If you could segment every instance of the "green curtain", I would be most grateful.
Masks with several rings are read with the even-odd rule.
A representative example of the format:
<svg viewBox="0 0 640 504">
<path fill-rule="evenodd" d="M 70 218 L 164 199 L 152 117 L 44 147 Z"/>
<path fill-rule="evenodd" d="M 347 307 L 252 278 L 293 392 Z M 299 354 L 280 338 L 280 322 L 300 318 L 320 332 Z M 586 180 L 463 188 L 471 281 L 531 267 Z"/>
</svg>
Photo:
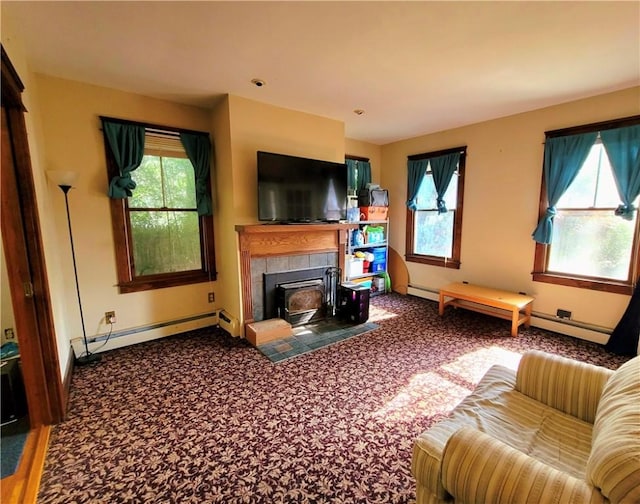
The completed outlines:
<svg viewBox="0 0 640 504">
<path fill-rule="evenodd" d="M 544 244 L 551 244 L 553 229 L 553 219 L 556 214 L 556 204 L 575 178 L 587 157 L 597 137 L 597 131 L 582 134 L 548 138 L 545 143 L 543 169 L 549 206 L 539 222 L 532 235 L 536 242 Z"/>
<path fill-rule="evenodd" d="M 369 161 L 358 161 L 358 189 L 365 189 L 370 182 L 371 184 L 371 166 Z"/>
<path fill-rule="evenodd" d="M 106 119 L 102 119 L 103 131 L 120 172 L 120 176 L 114 176 L 110 181 L 108 194 L 110 198 L 119 199 L 123 199 L 131 196 L 133 190 L 137 186 L 131 177 L 131 172 L 135 170 L 141 163 L 144 153 L 145 129 L 143 126 L 113 122 Z"/>
<path fill-rule="evenodd" d="M 356 168 L 358 165 L 358 161 L 351 159 L 346 159 L 347 173 L 347 185 L 348 189 L 353 191 L 357 190 L 356 183 Z"/>
<path fill-rule="evenodd" d="M 460 152 L 456 152 L 432 158 L 428 161 L 430 161 L 434 184 L 437 194 L 437 206 L 439 214 L 446 213 L 447 209 L 444 200 L 444 196 L 458 165 L 460 157 Z"/>
<path fill-rule="evenodd" d="M 416 199 L 420 189 L 428 164 L 428 159 L 423 159 L 419 160 L 408 160 L 408 194 L 409 198 L 405 205 L 414 212 L 417 208 L 417 201 Z"/>
<path fill-rule="evenodd" d="M 210 161 L 211 157 L 211 142 L 208 135 L 196 134 L 181 132 L 180 139 L 191 162 L 194 167 L 195 177 L 195 181 L 196 199 L 198 215 L 212 215 L 212 203 L 208 188 L 208 179 L 211 167 Z"/>
<path fill-rule="evenodd" d="M 601 131 L 600 133 L 603 144 L 611 163 L 612 169 L 622 204 L 617 208 L 615 213 L 627 220 L 632 220 L 635 209 L 633 203 L 640 193 L 640 125 Z"/>
</svg>

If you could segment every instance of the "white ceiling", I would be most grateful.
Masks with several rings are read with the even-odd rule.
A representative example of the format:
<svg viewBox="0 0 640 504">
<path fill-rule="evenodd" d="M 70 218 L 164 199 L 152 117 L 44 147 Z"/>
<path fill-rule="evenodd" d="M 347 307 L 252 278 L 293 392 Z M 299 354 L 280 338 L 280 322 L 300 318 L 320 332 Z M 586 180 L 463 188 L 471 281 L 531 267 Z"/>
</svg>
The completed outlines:
<svg viewBox="0 0 640 504">
<path fill-rule="evenodd" d="M 241 2 L 148 2 L 19 2 L 2 0 L 2 20 L 8 19 L 25 45 L 32 71 L 189 104 L 211 107 L 226 93 L 344 121 L 347 137 L 380 144 L 640 85 L 640 1 L 612 2 L 456 2 Z M 267 83 L 261 89 L 249 83 L 255 77 Z M 365 109 L 365 115 L 355 116 L 353 109 Z"/>
</svg>

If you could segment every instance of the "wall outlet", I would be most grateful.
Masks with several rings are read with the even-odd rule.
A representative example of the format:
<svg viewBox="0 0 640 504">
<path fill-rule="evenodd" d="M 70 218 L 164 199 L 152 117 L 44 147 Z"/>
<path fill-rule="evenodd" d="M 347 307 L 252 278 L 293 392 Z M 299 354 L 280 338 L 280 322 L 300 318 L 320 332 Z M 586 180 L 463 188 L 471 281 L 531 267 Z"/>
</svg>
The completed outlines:
<svg viewBox="0 0 640 504">
<path fill-rule="evenodd" d="M 109 324 L 113 324 L 116 323 L 116 318 L 115 311 L 109 311 L 105 312 L 105 323 Z"/>
<path fill-rule="evenodd" d="M 572 312 L 567 310 L 559 309 L 557 309 L 557 317 L 563 319 L 570 319 L 572 314 Z"/>
<path fill-rule="evenodd" d="M 8 328 L 4 330 L 5 339 L 8 340 L 13 340 L 15 337 L 14 329 L 12 328 Z"/>
<path fill-rule="evenodd" d="M 209 292 L 208 295 L 208 302 L 211 303 L 215 302 L 215 293 L 213 292 Z"/>
</svg>

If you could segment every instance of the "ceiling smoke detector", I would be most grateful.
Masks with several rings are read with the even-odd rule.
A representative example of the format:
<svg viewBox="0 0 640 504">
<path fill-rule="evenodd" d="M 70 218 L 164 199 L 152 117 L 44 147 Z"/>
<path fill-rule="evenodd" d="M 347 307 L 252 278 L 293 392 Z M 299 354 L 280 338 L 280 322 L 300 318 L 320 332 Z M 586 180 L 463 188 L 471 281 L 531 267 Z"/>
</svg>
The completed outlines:
<svg viewBox="0 0 640 504">
<path fill-rule="evenodd" d="M 266 83 L 264 80 L 256 78 L 255 78 L 251 80 L 251 83 L 255 85 L 257 87 L 262 87 L 266 85 Z"/>
</svg>

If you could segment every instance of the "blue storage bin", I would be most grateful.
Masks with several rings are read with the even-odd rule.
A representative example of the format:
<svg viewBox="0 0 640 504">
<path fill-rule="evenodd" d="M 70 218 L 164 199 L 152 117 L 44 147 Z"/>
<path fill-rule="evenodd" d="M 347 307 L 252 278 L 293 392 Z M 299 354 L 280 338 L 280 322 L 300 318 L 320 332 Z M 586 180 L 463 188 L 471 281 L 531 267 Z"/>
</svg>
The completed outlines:
<svg viewBox="0 0 640 504">
<path fill-rule="evenodd" d="M 384 272 L 386 269 L 386 262 L 376 262 L 372 263 L 372 273 Z"/>
<path fill-rule="evenodd" d="M 386 261 L 386 248 L 384 247 L 377 247 L 372 249 L 372 253 L 374 254 L 374 260 L 375 262 L 378 258 L 383 261 Z"/>
<path fill-rule="evenodd" d="M 373 273 L 377 272 L 386 271 L 386 248 L 384 247 L 372 248 L 372 253 L 374 254 L 374 258 L 371 270 Z"/>
</svg>

